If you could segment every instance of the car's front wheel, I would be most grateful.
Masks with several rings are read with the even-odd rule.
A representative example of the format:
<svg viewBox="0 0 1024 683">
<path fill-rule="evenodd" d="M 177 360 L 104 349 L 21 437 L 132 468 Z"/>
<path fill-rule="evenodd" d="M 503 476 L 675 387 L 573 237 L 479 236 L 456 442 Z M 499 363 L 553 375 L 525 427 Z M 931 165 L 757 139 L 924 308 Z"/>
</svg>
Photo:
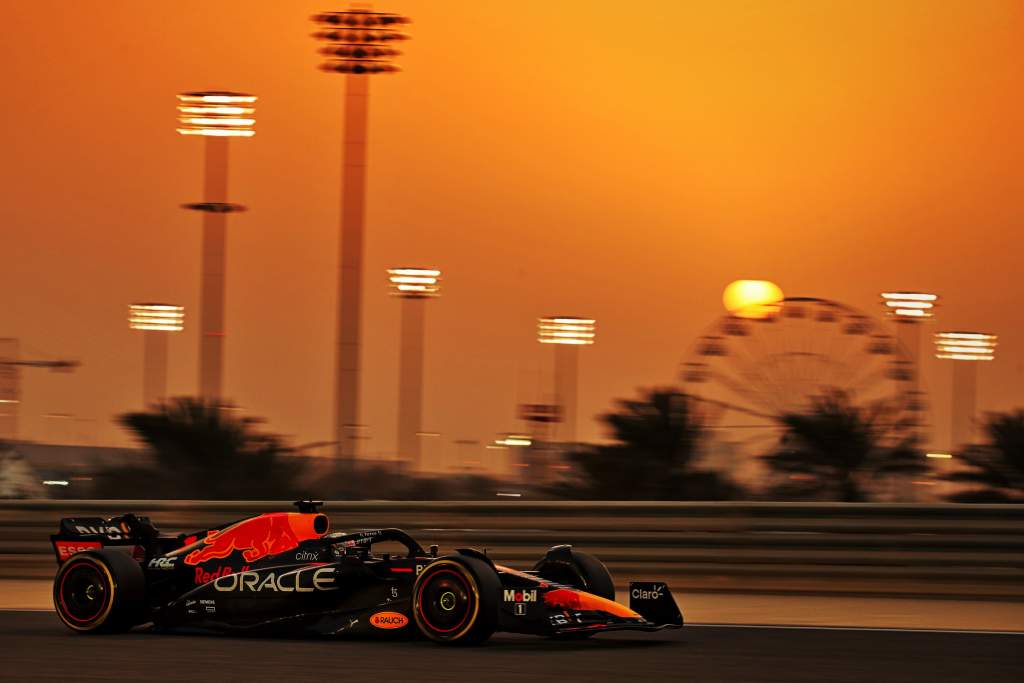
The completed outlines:
<svg viewBox="0 0 1024 683">
<path fill-rule="evenodd" d="M 572 587 L 614 601 L 616 596 L 613 579 L 606 566 L 596 557 L 573 549 L 569 546 L 555 546 L 534 566 L 534 570 L 540 578 Z"/>
<path fill-rule="evenodd" d="M 432 563 L 418 576 L 413 589 L 413 613 L 418 632 L 439 643 L 473 645 L 486 641 L 497 628 L 499 611 L 500 581 L 495 570 L 482 560 L 461 555 L 455 555 L 442 558 Z"/>
<path fill-rule="evenodd" d="M 113 632 L 126 630 L 142 621 L 145 602 L 145 578 L 140 565 L 124 553 L 110 550 L 99 550 L 74 554 L 61 566 L 54 580 L 53 596 L 56 613 L 63 623 L 73 630 L 83 633 Z"/>
</svg>

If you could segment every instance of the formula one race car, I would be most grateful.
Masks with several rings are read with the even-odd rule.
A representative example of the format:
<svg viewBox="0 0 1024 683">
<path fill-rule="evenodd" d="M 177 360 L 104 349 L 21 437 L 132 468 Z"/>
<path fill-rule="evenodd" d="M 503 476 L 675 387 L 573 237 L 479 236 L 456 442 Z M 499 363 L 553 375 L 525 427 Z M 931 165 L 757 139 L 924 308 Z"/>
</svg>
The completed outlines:
<svg viewBox="0 0 1024 683">
<path fill-rule="evenodd" d="M 317 501 L 297 501 L 298 511 L 266 513 L 193 534 L 163 535 L 146 518 L 128 514 L 109 518 L 62 518 L 59 533 L 50 537 L 60 566 L 52 590 L 58 617 L 72 630 L 83 633 L 112 632 L 151 622 L 157 630 L 175 630 L 396 637 L 420 634 L 440 643 L 469 644 L 484 642 L 496 631 L 559 637 L 581 637 L 614 630 L 652 631 L 683 626 L 683 618 L 665 582 L 632 582 L 629 608 L 616 602 L 611 575 L 598 559 L 564 545 L 552 547 L 529 573 L 494 564 L 486 554 L 467 548 L 439 558 L 436 545 L 426 551 L 404 531 L 392 528 L 346 533 L 329 533 L 330 522 Z M 387 542 L 404 547 L 405 554 L 373 553 L 373 546 Z"/>
</svg>

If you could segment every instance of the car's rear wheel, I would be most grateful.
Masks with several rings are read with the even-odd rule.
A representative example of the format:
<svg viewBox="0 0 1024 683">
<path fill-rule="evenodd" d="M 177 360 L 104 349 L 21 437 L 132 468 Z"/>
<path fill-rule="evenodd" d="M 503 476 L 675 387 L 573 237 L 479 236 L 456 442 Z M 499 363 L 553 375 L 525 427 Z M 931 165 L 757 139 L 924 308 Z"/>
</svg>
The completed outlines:
<svg viewBox="0 0 1024 683">
<path fill-rule="evenodd" d="M 61 566 L 54 580 L 53 596 L 56 613 L 63 623 L 73 630 L 83 633 L 116 632 L 126 630 L 143 621 L 145 601 L 145 578 L 140 565 L 124 553 L 107 550 L 99 550 L 75 554 Z"/>
<path fill-rule="evenodd" d="M 592 555 L 563 546 L 554 548 L 534 566 L 534 570 L 540 578 L 584 591 L 611 600 L 615 600 L 615 591 L 612 576 L 604 564 Z"/>
<path fill-rule="evenodd" d="M 413 616 L 419 632 L 438 643 L 471 645 L 485 642 L 497 628 L 501 585 L 495 570 L 485 562 L 475 558 L 457 555 L 442 558 L 432 563 L 418 576 L 413 589 Z"/>
</svg>

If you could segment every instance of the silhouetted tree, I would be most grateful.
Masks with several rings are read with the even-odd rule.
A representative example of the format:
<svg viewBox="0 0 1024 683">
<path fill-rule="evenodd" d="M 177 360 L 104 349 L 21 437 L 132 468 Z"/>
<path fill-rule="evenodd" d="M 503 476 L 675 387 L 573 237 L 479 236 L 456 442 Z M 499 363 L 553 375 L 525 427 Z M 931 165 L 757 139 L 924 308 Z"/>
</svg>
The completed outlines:
<svg viewBox="0 0 1024 683">
<path fill-rule="evenodd" d="M 960 502 L 991 502 L 1024 503 L 1024 410 L 1019 409 L 1008 413 L 998 413 L 989 415 L 984 426 L 987 437 L 987 444 L 969 447 L 959 454 L 959 459 L 967 468 L 963 471 L 953 473 L 946 478 L 952 481 L 975 485 L 977 487 L 953 495 L 950 499 Z"/>
<path fill-rule="evenodd" d="M 776 494 L 806 496 L 857 503 L 869 499 L 869 481 L 889 475 L 907 475 L 920 474 L 928 470 L 925 459 L 915 445 L 913 436 L 903 433 L 895 423 L 900 419 L 889 406 L 879 404 L 872 407 L 855 407 L 845 392 L 836 390 L 814 400 L 809 412 L 803 414 L 791 413 L 779 417 L 785 431 L 778 448 L 764 458 L 770 467 L 787 478 L 787 483 L 777 489 Z"/>
<path fill-rule="evenodd" d="M 716 473 L 695 468 L 699 445 L 705 433 L 703 417 L 688 396 L 670 388 L 645 390 L 640 400 L 617 400 L 618 410 L 602 415 L 600 419 L 609 429 L 615 444 L 593 447 L 570 454 L 577 476 L 559 492 L 563 495 L 574 495 L 591 499 L 632 500 L 724 499 L 738 497 L 740 490 Z"/>
<path fill-rule="evenodd" d="M 291 452 L 276 435 L 257 432 L 255 426 L 261 419 L 238 417 L 230 407 L 202 399 L 185 397 L 168 400 L 150 411 L 129 413 L 119 416 L 118 421 L 150 448 L 156 460 L 155 471 L 135 466 L 110 471 L 103 489 L 114 487 L 124 489 L 118 494 L 124 497 L 187 497 L 223 499 L 286 497 L 294 494 L 292 485 L 300 469 L 295 460 L 288 457 Z"/>
</svg>

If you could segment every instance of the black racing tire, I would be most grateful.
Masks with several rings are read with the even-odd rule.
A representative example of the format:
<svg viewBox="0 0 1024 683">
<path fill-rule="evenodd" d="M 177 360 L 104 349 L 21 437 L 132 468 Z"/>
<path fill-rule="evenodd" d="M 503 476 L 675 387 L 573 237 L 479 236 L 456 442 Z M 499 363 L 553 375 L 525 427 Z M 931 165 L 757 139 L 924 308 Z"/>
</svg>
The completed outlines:
<svg viewBox="0 0 1024 683">
<path fill-rule="evenodd" d="M 613 579 L 605 565 L 595 557 L 581 551 L 571 550 L 572 562 L 562 561 L 546 557 L 535 565 L 534 570 L 540 578 L 572 587 L 614 601 L 616 597 Z"/>
<path fill-rule="evenodd" d="M 54 579 L 53 598 L 57 615 L 66 626 L 79 633 L 111 633 L 125 631 L 145 620 L 146 593 L 144 572 L 139 564 L 125 553 L 112 550 L 95 550 L 75 554 L 63 563 Z"/>
<path fill-rule="evenodd" d="M 497 628 L 500 608 L 501 582 L 494 568 L 482 560 L 461 555 L 444 556 L 427 566 L 415 580 L 412 597 L 414 620 L 419 633 L 436 642 L 449 645 L 478 645 L 487 640 Z"/>
</svg>

